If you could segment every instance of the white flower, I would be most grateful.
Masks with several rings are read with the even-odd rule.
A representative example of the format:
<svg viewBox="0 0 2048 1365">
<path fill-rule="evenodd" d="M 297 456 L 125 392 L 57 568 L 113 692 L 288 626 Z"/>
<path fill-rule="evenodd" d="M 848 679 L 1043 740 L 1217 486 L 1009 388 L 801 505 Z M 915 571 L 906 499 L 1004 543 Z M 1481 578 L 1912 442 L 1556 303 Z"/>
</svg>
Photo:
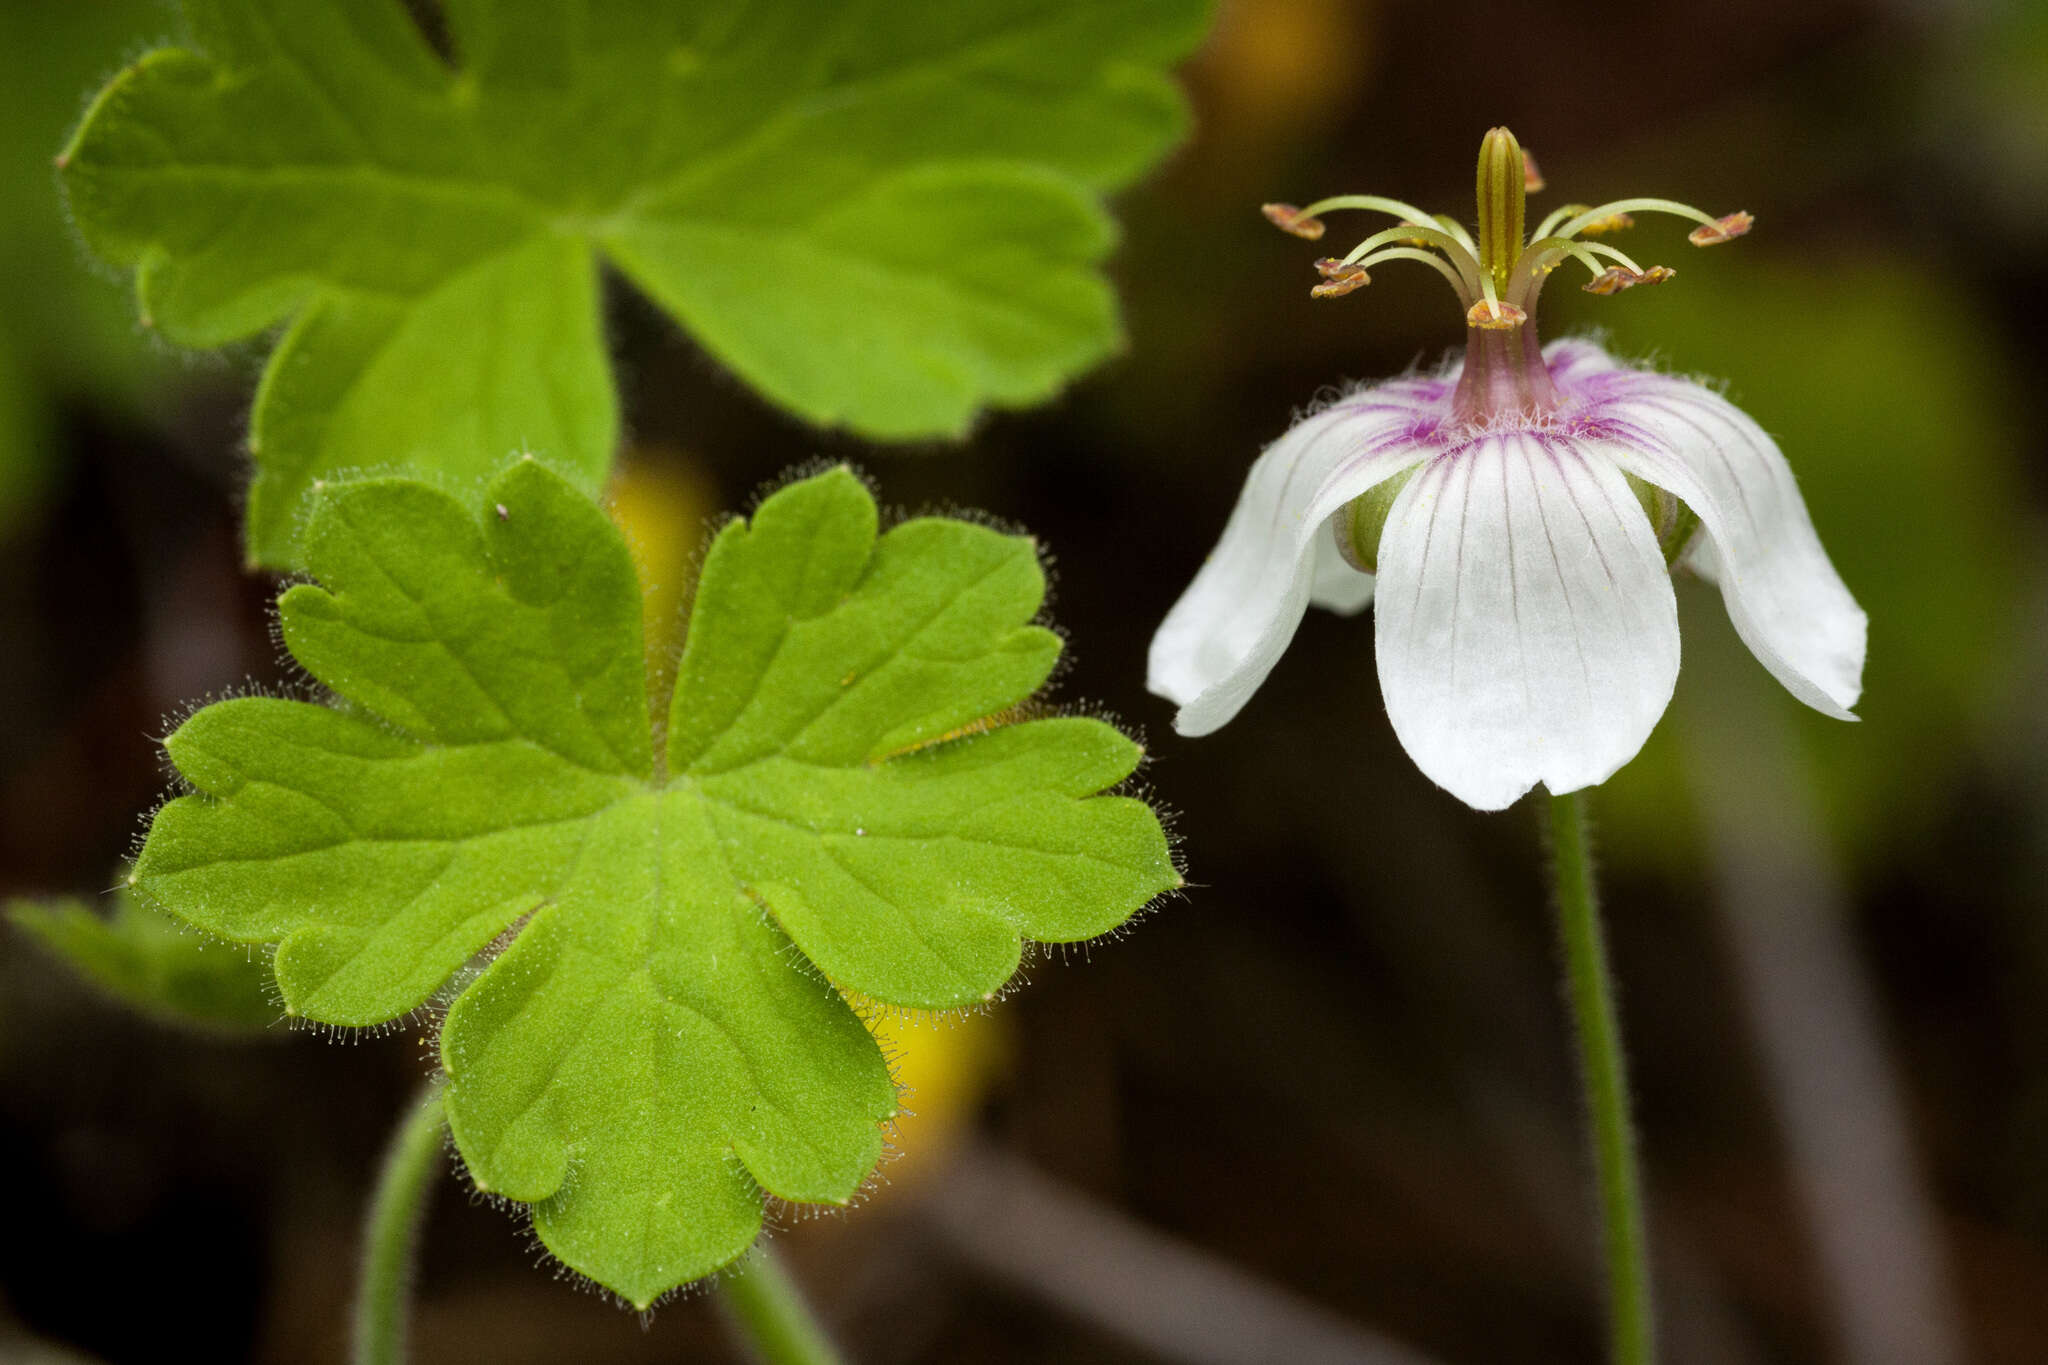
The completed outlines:
<svg viewBox="0 0 2048 1365">
<path fill-rule="evenodd" d="M 1560 794 L 1602 782 L 1636 754 L 1669 704 L 1681 651 L 1666 549 L 1718 586 L 1737 630 L 1759 660 L 1799 699 L 1835 718 L 1855 719 L 1867 621 L 1826 557 L 1782 453 L 1761 428 L 1719 394 L 1692 381 L 1624 366 L 1587 341 L 1562 341 L 1537 354 L 1532 318 L 1545 267 L 1515 272 L 1534 251 L 1578 255 L 1541 229 L 1525 252 L 1516 211 L 1511 264 L 1444 251 L 1454 270 L 1480 270 L 1466 360 L 1438 374 L 1366 387 L 1302 419 L 1255 462 L 1219 546 L 1157 632 L 1150 653 L 1148 687 L 1179 704 L 1179 732 L 1205 735 L 1232 719 L 1276 665 L 1310 603 L 1351 614 L 1372 603 L 1381 691 L 1395 732 L 1424 774 L 1476 809 L 1503 809 L 1537 784 Z M 1361 496 L 1406 474 L 1380 528 Z M 1349 261 L 1325 263 L 1325 278 L 1349 284 L 1349 270 L 1376 261 L 1373 239 Z M 1401 204 L 1402 232 L 1424 235 L 1424 215 Z M 1316 210 L 1273 213 L 1298 232 Z M 1617 271 L 1640 283 L 1656 277 L 1623 258 Z M 1481 245 L 1489 236 L 1482 153 Z M 1578 214 L 1593 223 L 1620 211 L 1611 206 Z M 1611 283 L 1602 251 L 1593 284 Z"/>
</svg>

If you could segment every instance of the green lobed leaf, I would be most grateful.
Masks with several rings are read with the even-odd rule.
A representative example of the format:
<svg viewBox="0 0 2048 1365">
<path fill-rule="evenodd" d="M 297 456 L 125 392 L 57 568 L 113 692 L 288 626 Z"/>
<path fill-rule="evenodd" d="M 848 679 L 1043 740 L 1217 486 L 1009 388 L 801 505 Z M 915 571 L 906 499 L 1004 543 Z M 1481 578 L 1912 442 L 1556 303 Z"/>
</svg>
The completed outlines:
<svg viewBox="0 0 2048 1365">
<path fill-rule="evenodd" d="M 210 347 L 293 319 L 266 371 L 252 421 L 248 549 L 257 562 L 298 565 L 297 506 L 315 478 L 390 462 L 483 478 L 509 450 L 541 449 L 593 490 L 611 457 L 618 422 L 599 318 L 599 260 L 611 262 L 767 397 L 809 420 L 889 440 L 961 433 L 982 405 L 1030 405 L 1120 344 L 1113 294 L 1097 269 L 1115 236 L 1099 197 L 1142 172 L 1182 135 L 1185 110 L 1163 68 L 1190 50 L 1206 23 L 1207 0 L 885 0 L 667 5 L 648 0 L 446 0 L 452 62 L 443 62 L 397 0 L 186 0 L 190 45 L 149 52 L 108 86 L 62 159 L 64 183 L 84 238 L 104 258 L 135 266 L 141 314 L 176 342 Z"/>
<path fill-rule="evenodd" d="M 843 467 L 789 486 L 719 533 L 708 551 L 660 744 L 644 680 L 639 593 L 623 538 L 586 497 L 530 457 L 500 475 L 477 511 L 421 483 L 385 478 L 325 486 L 315 497 L 305 542 L 313 577 L 281 598 L 282 637 L 337 704 L 250 697 L 199 710 L 166 743 L 194 792 L 158 812 L 136 870 L 140 892 L 216 935 L 277 944 L 276 978 L 289 1010 L 340 1025 L 376 1024 L 420 1006 L 481 953 L 488 961 L 449 1006 L 441 1041 L 451 1128 L 478 1186 L 531 1204 L 539 1236 L 563 1261 L 641 1305 L 734 1259 L 759 1231 L 762 1193 L 802 1202 L 844 1203 L 870 1173 L 898 1101 L 882 1054 L 842 991 L 899 1006 L 942 1009 L 988 1001 L 1016 971 L 1024 940 L 1071 942 L 1108 932 L 1179 880 L 1156 817 L 1136 798 L 1095 795 L 1127 778 L 1141 757 L 1137 744 L 1097 719 L 1003 720 L 1047 680 L 1059 638 L 1033 623 L 1045 589 L 1034 542 L 956 520 L 916 518 L 879 535 L 872 497 Z"/>
<path fill-rule="evenodd" d="M 163 1022 L 213 1032 L 243 1032 L 265 1029 L 279 1020 L 266 963 L 243 948 L 211 942 L 124 892 L 115 896 L 111 917 L 103 917 L 76 900 L 42 903 L 23 900 L 7 905 L 7 919 L 94 984 L 141 1013 Z"/>
</svg>

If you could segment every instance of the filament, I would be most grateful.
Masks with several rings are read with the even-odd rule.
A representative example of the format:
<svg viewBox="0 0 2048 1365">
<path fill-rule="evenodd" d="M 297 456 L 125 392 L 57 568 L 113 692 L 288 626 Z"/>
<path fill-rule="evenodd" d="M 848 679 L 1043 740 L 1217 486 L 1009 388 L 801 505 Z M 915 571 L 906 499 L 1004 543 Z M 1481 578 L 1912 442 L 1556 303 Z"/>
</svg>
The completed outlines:
<svg viewBox="0 0 2048 1365">
<path fill-rule="evenodd" d="M 1662 212 L 1686 218 L 1708 227 L 1718 227 L 1720 221 L 1691 206 L 1674 201 L 1656 198 L 1633 198 L 1613 201 L 1584 211 L 1554 230 L 1557 237 L 1571 237 L 1592 223 L 1617 214 L 1636 212 Z"/>
</svg>

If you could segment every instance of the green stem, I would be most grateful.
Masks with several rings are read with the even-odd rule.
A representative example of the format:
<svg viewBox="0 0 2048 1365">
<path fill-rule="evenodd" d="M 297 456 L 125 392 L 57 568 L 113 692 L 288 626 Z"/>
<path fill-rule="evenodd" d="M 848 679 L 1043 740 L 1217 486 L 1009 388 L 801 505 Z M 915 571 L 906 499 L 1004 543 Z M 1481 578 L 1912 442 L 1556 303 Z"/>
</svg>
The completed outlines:
<svg viewBox="0 0 2048 1365">
<path fill-rule="evenodd" d="M 736 1331 L 762 1365 L 840 1365 L 840 1357 L 813 1316 L 802 1295 L 778 1259 L 765 1245 L 759 1245 L 717 1284 Z"/>
<path fill-rule="evenodd" d="M 407 1355 L 408 1309 L 419 1234 L 434 1181 L 445 1169 L 443 1135 L 445 1120 L 440 1078 L 433 1079 L 392 1136 L 366 1219 L 357 1299 L 353 1322 L 352 1365 L 403 1365 Z"/>
<path fill-rule="evenodd" d="M 1651 1365 L 1655 1352 L 1641 1187 L 1615 996 L 1598 909 L 1585 793 L 1549 797 L 1546 808 L 1559 935 L 1566 963 L 1567 991 L 1577 1039 L 1602 1221 L 1608 1284 L 1610 1356 L 1615 1365 Z"/>
</svg>

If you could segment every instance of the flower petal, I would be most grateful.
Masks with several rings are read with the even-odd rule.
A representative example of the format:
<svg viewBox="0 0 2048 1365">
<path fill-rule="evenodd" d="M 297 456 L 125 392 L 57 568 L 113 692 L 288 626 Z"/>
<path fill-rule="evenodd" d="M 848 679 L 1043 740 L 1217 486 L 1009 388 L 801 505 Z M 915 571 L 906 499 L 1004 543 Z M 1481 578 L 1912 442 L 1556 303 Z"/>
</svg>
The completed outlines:
<svg viewBox="0 0 2048 1365">
<path fill-rule="evenodd" d="M 1688 563 L 1721 588 L 1731 619 L 1748 647 L 1785 687 L 1806 704 L 1837 718 L 1853 720 L 1866 650 L 1867 619 L 1828 559 L 1782 452 L 1754 421 L 1718 394 L 1686 379 L 1631 370 L 1597 380 L 1611 394 L 1599 406 L 1599 423 L 1615 433 L 1601 451 L 1627 471 L 1678 496 L 1700 517 L 1706 542 L 1689 551 Z"/>
<path fill-rule="evenodd" d="M 1383 694 L 1396 735 L 1425 774 L 1475 809 L 1503 809 L 1539 782 L 1556 794 L 1601 782 L 1637 753 L 1669 702 L 1680 662 L 1675 599 L 1653 529 L 1617 470 L 1554 433 L 1492 432 L 1437 458 L 1413 477 L 1391 510 L 1380 548 L 1375 642 Z"/>
<path fill-rule="evenodd" d="M 1582 383 L 1595 375 L 1624 368 L 1622 364 L 1599 345 L 1585 338 L 1566 338 L 1551 343 L 1542 350 L 1545 362 L 1554 384 L 1566 386 Z"/>
<path fill-rule="evenodd" d="M 1338 548 L 1333 530 L 1314 538 L 1314 570 L 1310 598 L 1311 605 L 1342 615 L 1355 615 L 1369 605 L 1374 595 L 1375 576 L 1352 567 Z"/>
<path fill-rule="evenodd" d="M 1426 458 L 1435 447 L 1430 441 L 1451 386 L 1441 380 L 1417 378 L 1369 388 L 1298 422 L 1256 460 L 1219 544 L 1155 634 L 1149 655 L 1148 689 L 1182 705 L 1174 724 L 1182 734 L 1199 735 L 1217 730 L 1237 713 L 1271 671 L 1297 628 L 1313 593 L 1332 606 L 1357 610 L 1370 596 L 1370 583 L 1344 585 L 1322 564 L 1330 517 L 1369 488 Z"/>
</svg>

